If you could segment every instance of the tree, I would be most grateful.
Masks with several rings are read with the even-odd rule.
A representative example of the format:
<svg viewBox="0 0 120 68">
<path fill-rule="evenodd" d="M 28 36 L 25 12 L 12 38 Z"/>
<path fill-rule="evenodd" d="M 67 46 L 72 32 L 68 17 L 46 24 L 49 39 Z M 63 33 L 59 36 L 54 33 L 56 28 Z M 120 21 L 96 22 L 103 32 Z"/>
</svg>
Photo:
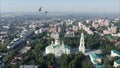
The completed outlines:
<svg viewBox="0 0 120 68">
<path fill-rule="evenodd" d="M 13 51 L 9 52 L 8 56 L 5 56 L 3 59 L 3 60 L 6 64 L 11 58 L 12 60 L 12 58 L 15 54 L 15 52 L 11 52 Z"/>
<path fill-rule="evenodd" d="M 112 67 L 114 66 L 110 65 L 109 60 L 105 60 L 104 63 L 105 68 L 114 68 Z"/>
<path fill-rule="evenodd" d="M 81 68 L 82 66 L 81 67 L 81 62 L 84 58 L 84 53 L 83 55 L 80 51 L 78 54 L 68 54 L 70 55 L 63 54 L 61 57 L 61 68 Z"/>
<path fill-rule="evenodd" d="M 114 46 L 109 45 L 105 45 L 100 47 L 102 53 L 105 54 L 110 54 L 111 50 L 114 49 Z"/>
<path fill-rule="evenodd" d="M 81 64 L 82 64 L 82 68 L 93 68 L 93 65 L 92 64 L 88 64 L 87 62 L 88 61 L 84 59 Z"/>
</svg>

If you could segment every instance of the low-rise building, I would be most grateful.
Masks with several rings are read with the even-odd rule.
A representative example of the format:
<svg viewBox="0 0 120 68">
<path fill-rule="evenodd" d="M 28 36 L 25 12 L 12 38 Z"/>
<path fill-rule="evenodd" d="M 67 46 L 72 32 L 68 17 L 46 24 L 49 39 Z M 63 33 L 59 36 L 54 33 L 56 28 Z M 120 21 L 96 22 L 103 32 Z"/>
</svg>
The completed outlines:
<svg viewBox="0 0 120 68">
<path fill-rule="evenodd" d="M 110 34 L 112 33 L 108 30 L 103 30 L 103 34 Z"/>
<path fill-rule="evenodd" d="M 25 39 L 21 38 L 17 38 L 19 39 L 14 39 L 7 47 L 7 49 L 12 49 L 16 47 L 21 47 L 25 45 Z"/>
<path fill-rule="evenodd" d="M 40 29 L 34 31 L 35 34 L 39 34 L 42 33 L 44 28 L 40 28 Z"/>
<path fill-rule="evenodd" d="M 98 64 L 102 62 L 102 59 L 101 59 L 99 54 L 90 54 L 89 56 L 92 63 L 94 64 Z"/>
<path fill-rule="evenodd" d="M 75 36 L 73 31 L 68 31 L 65 33 L 65 37 L 74 37 Z"/>
<path fill-rule="evenodd" d="M 73 25 L 73 31 L 75 32 L 79 31 L 77 30 L 79 29 L 77 25 Z"/>
<path fill-rule="evenodd" d="M 110 34 L 113 36 L 120 37 L 120 33 L 116 33 L 118 34 Z"/>
<path fill-rule="evenodd" d="M 117 31 L 117 26 L 111 26 L 111 33 L 116 33 Z"/>
<path fill-rule="evenodd" d="M 120 57 L 120 52 L 116 50 L 111 50 L 111 56 L 114 57 Z"/>
<path fill-rule="evenodd" d="M 73 20 L 68 19 L 64 22 L 66 22 L 66 26 L 72 25 L 73 24 Z"/>
<path fill-rule="evenodd" d="M 96 22 L 92 22 L 92 26 L 95 28 L 98 28 L 99 26 L 100 25 Z"/>
<path fill-rule="evenodd" d="M 118 68 L 116 67 L 120 67 L 120 59 L 115 61 L 114 60 L 114 64 L 113 67 Z"/>
</svg>

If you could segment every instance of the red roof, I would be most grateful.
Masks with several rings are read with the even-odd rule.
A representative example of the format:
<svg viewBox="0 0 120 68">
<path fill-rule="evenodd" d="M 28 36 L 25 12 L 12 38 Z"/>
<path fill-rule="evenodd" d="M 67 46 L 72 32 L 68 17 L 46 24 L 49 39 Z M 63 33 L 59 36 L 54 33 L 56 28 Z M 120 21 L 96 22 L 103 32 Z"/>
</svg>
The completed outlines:
<svg viewBox="0 0 120 68">
<path fill-rule="evenodd" d="M 48 68 L 54 68 L 54 66 L 48 66 Z"/>
</svg>

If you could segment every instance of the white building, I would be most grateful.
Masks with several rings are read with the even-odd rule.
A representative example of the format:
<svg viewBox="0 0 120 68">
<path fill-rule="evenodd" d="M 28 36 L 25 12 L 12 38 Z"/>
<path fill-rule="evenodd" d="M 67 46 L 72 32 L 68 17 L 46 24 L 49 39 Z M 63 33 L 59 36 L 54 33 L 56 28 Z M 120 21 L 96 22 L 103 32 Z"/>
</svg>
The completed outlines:
<svg viewBox="0 0 120 68">
<path fill-rule="evenodd" d="M 10 25 L 5 25 L 7 26 L 2 26 L 2 28 L 7 29 L 11 28 L 10 27 Z"/>
<path fill-rule="evenodd" d="M 69 20 L 65 20 L 66 24 L 66 26 L 72 25 L 73 24 L 73 20 L 67 19 Z"/>
<path fill-rule="evenodd" d="M 120 57 L 120 52 L 116 50 L 111 50 L 111 56 L 114 57 Z"/>
<path fill-rule="evenodd" d="M 55 31 L 51 33 L 51 38 L 55 39 L 55 38 L 59 37 L 59 33 Z"/>
<path fill-rule="evenodd" d="M 85 34 L 81 33 L 80 43 L 79 47 L 79 51 L 82 51 L 80 52 L 85 53 L 85 44 L 84 39 L 84 35 Z"/>
<path fill-rule="evenodd" d="M 65 34 L 65 37 L 74 37 L 75 35 L 74 36 L 74 32 L 70 31 L 67 31 Z"/>
<path fill-rule="evenodd" d="M 113 67 L 118 68 L 116 67 L 120 67 L 120 60 L 116 60 L 115 62 L 114 60 L 114 64 Z"/>
<path fill-rule="evenodd" d="M 55 39 L 55 43 L 53 43 L 53 40 L 50 45 L 45 48 L 45 53 L 47 54 L 51 53 L 55 55 L 57 57 L 61 56 L 63 54 L 70 54 L 70 47 L 64 44 L 63 40 L 61 45 L 61 42 L 60 44 L 59 36 L 56 36 Z"/>
<path fill-rule="evenodd" d="M 116 33 L 118 34 L 110 34 L 113 36 L 120 37 L 120 33 Z"/>
<path fill-rule="evenodd" d="M 108 26 L 110 21 L 109 20 L 99 19 L 98 22 L 100 26 Z"/>
<path fill-rule="evenodd" d="M 99 24 L 98 23 L 94 21 L 93 23 L 92 21 L 92 27 L 97 28 L 99 27 Z"/>
<path fill-rule="evenodd" d="M 85 29 L 85 25 L 82 24 L 82 22 L 78 22 L 79 29 Z"/>
<path fill-rule="evenodd" d="M 39 26 L 43 24 L 40 24 L 40 21 L 29 21 L 32 22 L 29 26 L 30 29 L 31 27 L 34 31 L 37 27 L 41 27 Z"/>
<path fill-rule="evenodd" d="M 40 30 L 35 30 L 34 32 L 35 34 L 39 34 L 43 32 L 43 28 L 38 29 Z"/>
<path fill-rule="evenodd" d="M 102 61 L 99 55 L 100 54 L 90 54 L 89 56 L 92 63 L 95 64 L 101 63 Z"/>
</svg>

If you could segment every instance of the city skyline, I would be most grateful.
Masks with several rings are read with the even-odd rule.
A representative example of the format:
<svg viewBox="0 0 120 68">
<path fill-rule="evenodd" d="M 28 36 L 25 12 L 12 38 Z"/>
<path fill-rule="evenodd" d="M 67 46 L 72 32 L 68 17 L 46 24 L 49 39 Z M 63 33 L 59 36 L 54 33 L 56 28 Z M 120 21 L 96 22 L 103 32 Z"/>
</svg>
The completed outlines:
<svg viewBox="0 0 120 68">
<path fill-rule="evenodd" d="M 1 0 L 1 3 L 0 8 L 1 12 L 38 12 L 38 10 L 41 6 L 42 8 L 43 6 L 42 11 L 57 12 L 79 12 L 83 13 L 81 12 L 88 13 L 119 13 L 120 11 L 120 7 L 119 7 L 120 5 L 119 0 L 98 0 L 100 1 L 96 0 L 73 0 L 75 1 L 71 0 L 63 0 L 59 1 L 53 0 L 34 0 L 36 1 L 28 0 L 24 0 L 26 1 L 20 0 L 22 1 L 14 0 Z"/>
</svg>

